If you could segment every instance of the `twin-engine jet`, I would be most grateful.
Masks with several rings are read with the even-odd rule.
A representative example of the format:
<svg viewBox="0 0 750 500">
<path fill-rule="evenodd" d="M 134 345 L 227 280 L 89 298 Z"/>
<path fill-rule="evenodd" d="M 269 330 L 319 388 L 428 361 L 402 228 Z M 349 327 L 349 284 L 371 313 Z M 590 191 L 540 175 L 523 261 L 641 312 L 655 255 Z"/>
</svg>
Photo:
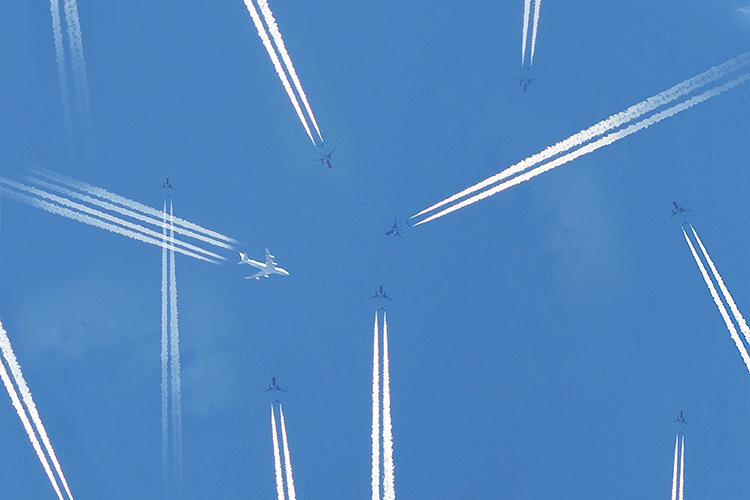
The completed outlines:
<svg viewBox="0 0 750 500">
<path fill-rule="evenodd" d="M 689 426 L 689 425 L 686 421 L 683 415 L 683 411 L 681 408 L 680 413 L 680 414 L 678 417 L 674 422 L 676 422 L 687 425 Z"/>
<path fill-rule="evenodd" d="M 673 206 L 671 216 L 670 214 L 670 219 L 676 215 L 691 211 L 690 209 L 684 208 L 680 206 L 673 199 L 672 204 Z"/>
<path fill-rule="evenodd" d="M 397 218 L 394 218 L 394 223 L 390 230 L 388 230 L 385 234 L 386 236 L 393 235 L 403 239 L 402 234 L 401 236 L 400 231 L 401 227 L 397 224 Z"/>
<path fill-rule="evenodd" d="M 283 392 L 287 392 L 287 391 L 279 386 L 276 381 L 274 377 L 276 376 L 272 377 L 272 382 L 267 386 L 269 387 L 263 391 L 266 392 L 272 391 L 275 393 L 279 391 Z"/>
<path fill-rule="evenodd" d="M 393 301 L 393 299 L 387 295 L 383 288 L 382 284 L 374 295 L 369 298 L 372 299 L 384 299 L 388 300 Z"/>
<path fill-rule="evenodd" d="M 175 189 L 171 184 L 168 177 L 167 177 L 165 181 L 160 188 L 165 189 L 170 189 L 175 190 Z"/>
<path fill-rule="evenodd" d="M 324 154 L 321 158 L 317 158 L 316 161 L 319 161 L 324 164 L 330 169 L 332 168 L 331 157 L 331 156 L 335 150 L 335 148 L 330 151 L 331 152 L 325 153 L 325 149 L 323 150 Z"/>
<path fill-rule="evenodd" d="M 266 255 L 266 260 L 264 264 L 248 258 L 247 254 L 243 252 L 239 252 L 240 258 L 238 265 L 245 263 L 252 266 L 260 270 L 259 272 L 253 275 L 245 277 L 245 279 L 260 279 L 262 276 L 267 278 L 272 274 L 277 274 L 285 276 L 289 276 L 289 272 L 282 268 L 278 267 L 276 262 L 273 261 L 274 256 L 270 253 L 268 249 L 265 249 Z"/>
<path fill-rule="evenodd" d="M 536 80 L 539 77 L 535 77 L 533 78 L 526 78 L 524 79 L 520 78 L 516 78 L 519 82 L 522 87 L 523 93 L 526 93 L 528 88 L 532 81 Z"/>
</svg>

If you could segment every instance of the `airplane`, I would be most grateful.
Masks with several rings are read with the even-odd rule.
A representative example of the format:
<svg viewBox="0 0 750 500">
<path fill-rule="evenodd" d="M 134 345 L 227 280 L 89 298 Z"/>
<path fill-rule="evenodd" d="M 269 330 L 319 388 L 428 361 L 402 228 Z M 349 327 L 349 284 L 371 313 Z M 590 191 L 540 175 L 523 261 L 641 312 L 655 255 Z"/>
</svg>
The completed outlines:
<svg viewBox="0 0 750 500">
<path fill-rule="evenodd" d="M 400 228 L 397 223 L 397 218 L 394 218 L 394 223 L 390 230 L 385 233 L 386 236 L 391 235 L 398 236 L 398 237 L 403 239 L 402 235 L 400 233 Z"/>
<path fill-rule="evenodd" d="M 333 168 L 332 167 L 331 160 L 331 156 L 335 150 L 335 148 L 333 148 L 329 153 L 325 153 L 325 148 L 323 157 L 315 159 L 318 161 L 328 166 L 329 169 Z M 321 147 L 323 147 L 322 144 Z"/>
<path fill-rule="evenodd" d="M 167 177 L 165 181 L 160 188 L 165 189 L 176 189 L 171 184 L 168 177 Z"/>
<path fill-rule="evenodd" d="M 536 77 L 532 78 L 528 78 L 524 79 L 520 78 L 516 78 L 519 82 L 522 87 L 523 93 L 526 93 L 529 85 L 530 85 L 532 81 L 537 79 L 539 77 Z"/>
<path fill-rule="evenodd" d="M 687 209 L 680 206 L 673 200 L 672 202 L 673 206 L 671 216 L 670 214 L 670 219 L 676 215 L 681 214 L 685 212 L 692 211 L 689 209 Z"/>
<path fill-rule="evenodd" d="M 266 262 L 262 263 L 248 258 L 247 254 L 243 252 L 239 252 L 240 258 L 238 265 L 245 263 L 252 266 L 260 270 L 259 272 L 253 275 L 245 277 L 245 279 L 259 279 L 262 277 L 268 278 L 270 274 L 279 274 L 284 276 L 288 276 L 289 272 L 282 268 L 278 267 L 273 260 L 274 256 L 270 253 L 268 249 L 265 249 L 266 255 Z"/>
<path fill-rule="evenodd" d="M 276 395 L 278 391 L 284 392 L 288 392 L 286 390 L 282 388 L 276 383 L 275 376 L 274 377 L 273 375 L 271 384 L 269 384 L 268 388 L 263 391 L 266 392 L 273 391 L 275 396 Z"/>
<path fill-rule="evenodd" d="M 689 426 L 689 425 L 686 421 L 683 415 L 683 411 L 681 408 L 680 413 L 679 417 L 673 422 L 678 422 Z"/>
<path fill-rule="evenodd" d="M 393 301 L 392 297 L 387 296 L 386 292 L 383 290 L 383 286 L 381 285 L 374 295 L 369 298 L 372 299 L 385 299 Z"/>
</svg>

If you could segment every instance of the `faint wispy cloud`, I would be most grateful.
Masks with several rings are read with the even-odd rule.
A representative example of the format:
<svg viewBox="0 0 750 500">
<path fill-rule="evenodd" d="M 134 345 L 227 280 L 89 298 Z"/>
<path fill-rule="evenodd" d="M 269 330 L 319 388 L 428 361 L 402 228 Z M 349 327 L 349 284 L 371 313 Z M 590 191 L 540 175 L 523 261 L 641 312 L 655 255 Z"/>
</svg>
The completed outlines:
<svg viewBox="0 0 750 500">
<path fill-rule="evenodd" d="M 750 16 L 750 5 L 744 7 L 740 7 L 735 11 L 742 15 Z"/>
</svg>

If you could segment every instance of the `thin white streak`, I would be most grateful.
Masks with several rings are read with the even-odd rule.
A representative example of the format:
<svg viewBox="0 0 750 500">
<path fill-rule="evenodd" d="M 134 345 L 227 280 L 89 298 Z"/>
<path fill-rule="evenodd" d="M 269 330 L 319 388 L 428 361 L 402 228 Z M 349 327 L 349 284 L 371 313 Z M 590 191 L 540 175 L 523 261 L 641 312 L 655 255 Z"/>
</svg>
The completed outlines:
<svg viewBox="0 0 750 500">
<path fill-rule="evenodd" d="M 181 496 L 183 478 L 182 418 L 181 395 L 181 374 L 179 340 L 177 297 L 175 256 L 174 247 L 172 244 L 169 251 L 170 277 L 169 275 L 170 301 L 170 362 L 172 417 L 173 445 L 175 481 L 179 496 Z M 171 199 L 169 204 L 170 216 L 170 238 L 172 235 L 172 207 Z"/>
<path fill-rule="evenodd" d="M 372 390 L 372 429 L 371 433 L 372 443 L 372 476 L 371 480 L 372 490 L 372 500 L 380 500 L 380 414 L 379 379 L 380 375 L 379 360 L 379 344 L 378 321 L 378 314 L 376 310 L 375 317 L 373 339 L 373 367 Z"/>
<path fill-rule="evenodd" d="M 525 56 L 527 44 L 528 34 L 528 29 L 530 13 L 531 5 L 531 0 L 524 0 L 524 15 L 522 37 L 522 66 L 525 66 Z"/>
<path fill-rule="evenodd" d="M 65 65 L 65 52 L 62 37 L 59 0 L 50 0 L 50 8 L 52 19 L 56 61 L 64 123 L 66 131 L 66 137 L 69 143 L 72 139 L 72 123 L 67 80 L 67 73 Z"/>
<path fill-rule="evenodd" d="M 530 66 L 533 66 L 537 33 L 539 19 L 541 0 L 535 0 L 533 28 L 531 42 Z"/>
<path fill-rule="evenodd" d="M 169 441 L 168 434 L 168 403 L 169 405 L 168 394 L 169 389 L 168 382 L 168 268 L 167 237 L 167 222 L 166 199 L 165 197 L 163 212 L 163 228 L 162 265 L 162 278 L 161 289 L 162 299 L 161 324 L 162 328 L 161 345 L 161 415 L 162 437 L 162 471 L 164 492 L 166 497 L 168 493 L 168 470 L 169 462 L 168 445 Z"/>
<path fill-rule="evenodd" d="M 279 402 L 279 408 L 282 437 L 282 441 L 284 450 L 285 462 L 286 477 L 289 500 L 296 500 L 296 493 L 294 485 L 293 478 L 290 454 L 283 411 L 281 404 Z"/>
<path fill-rule="evenodd" d="M 389 360 L 388 333 L 386 315 L 385 310 L 383 313 L 383 452 L 384 458 L 383 462 L 384 468 L 384 500 L 395 500 L 395 480 L 393 454 L 393 442 L 391 412 L 390 379 L 389 370 Z"/>
<path fill-rule="evenodd" d="M 685 437 L 683 433 L 682 437 L 681 456 L 680 476 L 679 495 L 679 500 L 684 500 L 684 482 L 685 460 Z"/>
<path fill-rule="evenodd" d="M 82 34 L 81 30 L 77 4 L 76 0 L 65 0 L 64 5 L 65 17 L 68 27 L 67 31 L 68 33 L 71 56 L 71 62 L 73 69 L 73 74 L 77 91 L 76 96 L 85 125 L 89 128 L 91 111 L 90 110 L 89 91 L 86 73 L 86 65 L 83 50 Z"/>
<path fill-rule="evenodd" d="M 679 440 L 679 434 L 677 434 L 676 437 L 674 455 L 673 476 L 672 487 L 672 491 L 671 500 L 677 500 L 677 488 L 678 466 Z"/>
<path fill-rule="evenodd" d="M 275 473 L 277 494 L 278 500 L 285 500 L 285 496 L 283 482 L 282 468 L 278 440 L 276 421 L 272 402 L 271 411 L 271 421 L 273 445 Z"/>
</svg>

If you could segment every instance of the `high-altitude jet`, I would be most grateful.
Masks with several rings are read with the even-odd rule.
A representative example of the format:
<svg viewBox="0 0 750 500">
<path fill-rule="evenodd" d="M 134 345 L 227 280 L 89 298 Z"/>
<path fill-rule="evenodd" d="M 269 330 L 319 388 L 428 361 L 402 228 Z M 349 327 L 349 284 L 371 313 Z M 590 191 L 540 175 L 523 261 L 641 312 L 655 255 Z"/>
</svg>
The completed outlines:
<svg viewBox="0 0 750 500">
<path fill-rule="evenodd" d="M 383 288 L 382 284 L 374 295 L 369 298 L 372 299 L 384 299 L 393 301 L 393 299 L 387 295 Z"/>
<path fill-rule="evenodd" d="M 397 223 L 397 218 L 394 218 L 394 223 L 390 230 L 388 230 L 385 234 L 386 236 L 393 235 L 403 239 L 402 235 L 400 233 L 400 229 L 401 229 Z"/>
<path fill-rule="evenodd" d="M 682 424 L 689 425 L 686 421 L 683 415 L 683 411 L 681 408 L 680 413 L 680 414 L 678 417 L 674 422 L 678 422 Z"/>
<path fill-rule="evenodd" d="M 526 93 L 528 88 L 532 81 L 537 79 L 539 77 L 535 77 L 533 78 L 526 78 L 524 79 L 520 78 L 516 78 L 519 82 L 522 87 L 523 93 Z"/>
<path fill-rule="evenodd" d="M 268 388 L 263 391 L 266 392 L 272 391 L 275 393 L 279 391 L 283 392 L 287 392 L 286 390 L 282 388 L 276 383 L 275 376 L 274 377 L 273 375 L 271 384 L 268 385 Z"/>
<path fill-rule="evenodd" d="M 165 181 L 160 188 L 165 189 L 170 189 L 174 190 L 175 189 L 171 184 L 168 177 L 167 177 Z"/>
<path fill-rule="evenodd" d="M 332 167 L 331 160 L 331 156 L 335 150 L 335 148 L 330 151 L 331 152 L 325 153 L 325 147 L 323 150 L 324 154 L 321 158 L 317 158 L 316 161 L 319 161 L 324 164 L 328 166 L 329 169 L 333 168 Z M 321 147 L 323 147 L 322 144 Z"/>
<path fill-rule="evenodd" d="M 259 279 L 262 277 L 268 278 L 270 274 L 279 274 L 287 277 L 290 273 L 283 268 L 277 267 L 277 263 L 273 261 L 274 256 L 270 253 L 268 249 L 265 249 L 266 255 L 266 259 L 265 263 L 258 262 L 248 258 L 247 254 L 243 252 L 239 252 L 240 258 L 238 265 L 243 264 L 248 264 L 260 270 L 259 272 L 253 275 L 245 277 L 245 279 Z"/>
<path fill-rule="evenodd" d="M 673 206 L 671 216 L 670 214 L 670 219 L 676 215 L 681 214 L 685 212 L 692 211 L 689 209 L 687 209 L 680 206 L 673 199 L 672 204 Z"/>
</svg>

